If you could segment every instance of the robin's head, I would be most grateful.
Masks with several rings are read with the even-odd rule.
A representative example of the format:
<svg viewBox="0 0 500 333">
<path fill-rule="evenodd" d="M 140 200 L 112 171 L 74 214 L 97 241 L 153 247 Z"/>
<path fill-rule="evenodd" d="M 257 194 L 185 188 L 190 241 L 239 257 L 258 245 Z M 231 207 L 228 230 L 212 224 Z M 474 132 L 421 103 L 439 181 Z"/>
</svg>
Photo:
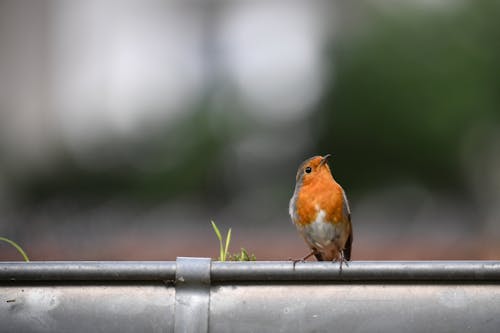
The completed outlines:
<svg viewBox="0 0 500 333">
<path fill-rule="evenodd" d="M 327 154 L 324 156 L 315 156 L 308 159 L 303 162 L 300 166 L 297 173 L 296 178 L 296 182 L 304 185 L 314 181 L 315 180 L 320 180 L 325 178 L 332 178 L 331 172 L 329 167 L 327 163 L 328 158 L 332 155 Z"/>
</svg>

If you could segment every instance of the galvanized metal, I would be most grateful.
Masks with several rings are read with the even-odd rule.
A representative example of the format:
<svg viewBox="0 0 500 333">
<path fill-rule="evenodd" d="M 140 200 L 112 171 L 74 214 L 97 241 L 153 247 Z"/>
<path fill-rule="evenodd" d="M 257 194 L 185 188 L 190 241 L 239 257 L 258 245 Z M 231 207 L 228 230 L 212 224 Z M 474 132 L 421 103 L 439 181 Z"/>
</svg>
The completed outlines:
<svg viewBox="0 0 500 333">
<path fill-rule="evenodd" d="M 90 332 L 116 332 L 120 333 L 149 332 L 173 332 L 174 318 L 175 288 L 160 282 L 147 281 L 138 283 L 132 282 L 93 282 L 87 283 L 60 281 L 56 283 L 18 282 L 14 284 L 8 284 L 4 282 L 0 284 L 0 332 L 42 332 L 46 333 L 65 332 L 79 333 Z"/>
<path fill-rule="evenodd" d="M 338 263 L 326 262 L 299 262 L 294 265 L 291 261 L 269 261 L 267 262 L 212 262 L 210 277 L 212 282 L 236 281 L 414 281 L 418 280 L 475 281 L 500 281 L 500 261 L 354 261 L 344 266 L 341 273 Z M 22 262 L 6 262 L 0 264 L 0 281 L 95 281 L 99 280 L 128 281 L 134 280 L 145 281 L 174 280 L 176 275 L 176 262 Z"/>
<path fill-rule="evenodd" d="M 341 271 L 338 262 L 299 262 L 294 265 L 289 261 L 277 262 L 213 262 L 212 267 L 212 281 L 220 282 L 225 281 L 347 281 L 429 281 L 433 280 L 444 281 L 500 281 L 500 261 L 355 261 L 344 264 Z"/>
<path fill-rule="evenodd" d="M 51 261 L 41 262 L 32 261 L 30 262 L 6 262 L 0 263 L 0 281 L 102 281 L 106 280 L 117 281 L 129 281 L 133 280 L 142 281 L 148 281 L 175 280 L 176 262 L 142 261 L 119 261 L 105 262 L 93 261 L 49 262 Z"/>
<path fill-rule="evenodd" d="M 500 286 L 496 284 L 459 284 L 436 283 L 429 284 L 383 283 L 374 283 L 362 284 L 354 283 L 296 284 L 285 283 L 281 284 L 225 285 L 214 288 L 211 297 L 210 332 L 425 332 L 500 332 Z"/>
<path fill-rule="evenodd" d="M 320 262 L 297 263 L 294 268 L 292 262 L 212 262 L 208 259 L 178 258 L 177 262 L 57 262 L 0 263 L 0 332 L 7 332 L 222 332 L 463 332 L 498 332 L 500 328 L 500 261 L 364 262 L 353 261 L 340 272 L 338 263 Z"/>
<path fill-rule="evenodd" d="M 177 259 L 176 282 L 175 309 L 175 320 L 174 333 L 185 333 L 208 332 L 209 311 L 210 291 L 210 272 L 211 260 L 208 258 L 189 258 L 181 257 Z"/>
</svg>

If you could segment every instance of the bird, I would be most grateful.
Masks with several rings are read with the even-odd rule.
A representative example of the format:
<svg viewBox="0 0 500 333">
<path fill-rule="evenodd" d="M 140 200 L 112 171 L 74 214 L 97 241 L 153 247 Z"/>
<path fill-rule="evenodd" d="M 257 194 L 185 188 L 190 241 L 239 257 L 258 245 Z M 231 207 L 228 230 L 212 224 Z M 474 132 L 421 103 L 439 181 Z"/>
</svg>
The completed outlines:
<svg viewBox="0 0 500 333">
<path fill-rule="evenodd" d="M 351 260 L 351 251 L 353 239 L 353 233 L 351 219 L 351 212 L 345 191 L 334 179 L 327 161 L 331 157 L 330 153 L 323 156 L 314 156 L 306 160 L 299 166 L 296 176 L 296 183 L 293 195 L 289 204 L 289 214 L 298 231 L 312 251 L 302 258 L 294 261 L 294 268 L 296 262 L 305 260 L 314 255 L 318 261 L 340 261 L 340 271 L 342 271 L 342 262 L 347 265 L 347 261 Z"/>
</svg>

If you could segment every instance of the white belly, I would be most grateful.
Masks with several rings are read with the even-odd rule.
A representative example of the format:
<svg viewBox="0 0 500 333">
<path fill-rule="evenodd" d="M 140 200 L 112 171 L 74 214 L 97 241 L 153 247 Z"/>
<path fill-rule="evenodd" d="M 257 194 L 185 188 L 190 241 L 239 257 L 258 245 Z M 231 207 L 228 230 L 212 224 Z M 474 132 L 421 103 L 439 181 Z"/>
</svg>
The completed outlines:
<svg viewBox="0 0 500 333">
<path fill-rule="evenodd" d="M 338 248 L 340 247 L 340 242 L 342 238 L 343 228 L 336 227 L 338 225 L 326 222 L 316 221 L 312 223 L 299 229 L 302 234 L 308 243 L 319 250 L 324 249 L 329 249 L 333 247 Z"/>
<path fill-rule="evenodd" d="M 301 226 L 297 225 L 299 231 L 311 248 L 315 249 L 331 260 L 335 259 L 339 256 L 339 252 L 343 250 L 348 236 L 343 224 L 335 224 L 325 220 L 325 213 L 323 210 L 319 210 L 317 215 L 315 221 L 305 226 Z"/>
</svg>

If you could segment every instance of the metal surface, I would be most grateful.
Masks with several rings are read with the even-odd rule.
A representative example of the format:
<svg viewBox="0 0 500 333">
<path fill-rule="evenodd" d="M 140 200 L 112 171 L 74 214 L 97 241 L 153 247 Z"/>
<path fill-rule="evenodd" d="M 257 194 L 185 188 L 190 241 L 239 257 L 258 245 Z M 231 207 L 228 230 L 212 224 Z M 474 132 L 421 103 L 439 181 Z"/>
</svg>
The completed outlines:
<svg viewBox="0 0 500 333">
<path fill-rule="evenodd" d="M 210 272 L 211 260 L 208 258 L 189 258 L 181 257 L 177 259 L 176 280 L 175 311 L 175 322 L 174 333 L 207 332 L 208 330 L 210 291 Z"/>
<path fill-rule="evenodd" d="M 500 285 L 440 284 L 371 284 L 310 284 L 306 285 L 294 284 L 264 285 L 225 285 L 214 288 L 211 298 L 210 332 L 425 332 L 500 332 Z"/>
<path fill-rule="evenodd" d="M 174 304 L 175 290 L 161 282 L 148 282 L 144 283 L 118 283 L 68 284 L 64 283 L 46 284 L 30 284 L 0 285 L 0 332 L 70 332 L 74 333 L 99 332 L 172 332 L 174 321 Z"/>
<path fill-rule="evenodd" d="M 50 262 L 33 262 L 8 262 L 0 263 L 0 281 L 74 281 L 101 281 L 105 280 L 120 281 L 126 281 L 137 280 L 144 281 L 175 280 L 176 262 L 143 261 L 127 262 L 123 261 L 103 262 L 92 261 Z"/>
<path fill-rule="evenodd" d="M 406 281 L 425 280 L 468 281 L 500 281 L 500 261 L 353 261 L 343 267 L 341 274 L 338 263 L 326 262 L 299 262 L 293 267 L 292 261 L 270 261 L 268 262 L 211 262 L 211 282 L 238 281 Z M 174 280 L 176 273 L 176 262 L 26 262 L 6 262 L 0 264 L 0 281 L 101 281 L 105 280 L 120 281 L 129 281 L 134 280 L 143 281 Z"/>
<path fill-rule="evenodd" d="M 338 263 L 322 262 L 296 263 L 295 270 L 291 262 L 212 262 L 207 258 L 178 258 L 177 262 L 56 262 L 0 263 L 0 332 L 7 332 L 283 332 L 500 332 L 500 261 L 365 262 L 351 261 L 340 273 Z"/>
<path fill-rule="evenodd" d="M 294 267 L 290 261 L 280 262 L 213 262 L 212 267 L 212 281 L 220 282 L 225 281 L 430 281 L 434 280 L 457 281 L 500 281 L 500 261 L 357 261 L 349 262 L 348 266 L 344 264 L 341 273 L 338 262 L 298 262 Z"/>
</svg>

